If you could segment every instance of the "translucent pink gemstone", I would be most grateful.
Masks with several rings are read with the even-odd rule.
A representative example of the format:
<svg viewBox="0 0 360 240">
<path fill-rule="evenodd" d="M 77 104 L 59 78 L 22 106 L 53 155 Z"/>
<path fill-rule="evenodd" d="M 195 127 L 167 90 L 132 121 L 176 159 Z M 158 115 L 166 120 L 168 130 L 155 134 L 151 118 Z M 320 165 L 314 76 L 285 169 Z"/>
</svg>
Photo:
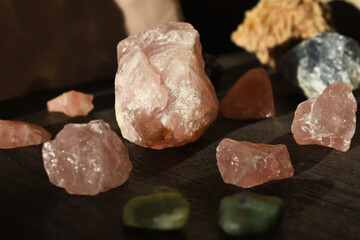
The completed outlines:
<svg viewBox="0 0 360 240">
<path fill-rule="evenodd" d="M 123 136 L 130 141 L 141 146 L 157 149 L 180 146 L 198 139 L 215 119 L 218 112 L 218 101 L 213 87 L 205 72 L 201 46 L 198 32 L 188 23 L 173 22 L 163 24 L 142 34 L 133 35 L 120 42 L 117 49 L 118 53 L 118 69 L 115 80 L 115 88 L 116 102 L 115 107 L 116 117 Z"/>
<path fill-rule="evenodd" d="M 50 182 L 57 186 L 64 188 L 69 194 L 95 195 L 121 185 L 129 178 L 129 174 L 132 169 L 132 165 L 129 159 L 128 151 L 117 134 L 110 129 L 109 125 L 101 120 L 94 120 L 86 124 L 67 124 L 57 135 L 54 140 L 46 143 L 43 146 L 42 152 L 45 169 L 49 177 Z"/>
<path fill-rule="evenodd" d="M 327 87 L 322 94 L 313 97 L 299 104 L 295 112 L 295 116 L 292 125 L 291 129 L 295 140 L 298 144 L 303 145 L 315 144 L 333 148 L 345 152 L 350 148 L 351 140 L 355 132 L 356 126 L 356 119 L 357 103 L 350 87 L 343 83 L 339 82 L 335 82 L 335 83 Z"/>
<path fill-rule="evenodd" d="M 277 145 L 273 145 L 258 143 L 254 143 L 242 141 L 236 141 L 231 139 L 225 138 L 218 144 L 216 155 L 218 168 L 225 183 L 232 184 L 240 187 L 247 188 L 262 184 L 271 180 L 282 179 L 290 177 L 295 173 L 286 146 L 281 144 Z"/>
<path fill-rule="evenodd" d="M 26 146 L 32 145 L 36 145 L 41 144 L 50 140 L 52 135 L 46 130 L 38 125 L 32 124 L 26 122 L 18 121 L 0 120 L 0 149 L 7 149 Z"/>
<path fill-rule="evenodd" d="M 248 71 L 240 78 L 238 80 L 223 99 L 220 105 L 220 110 L 223 115 L 228 118 L 241 120 L 266 118 L 275 116 L 274 99 L 271 83 L 267 72 L 262 68 L 256 68 Z"/>
<path fill-rule="evenodd" d="M 92 94 L 87 94 L 80 92 L 72 90 L 67 92 L 66 92 L 51 100 L 47 102 L 47 108 L 49 112 L 61 112 L 68 116 L 72 117 L 77 116 L 86 116 L 94 107 L 92 103 L 92 101 L 94 97 Z"/>
</svg>

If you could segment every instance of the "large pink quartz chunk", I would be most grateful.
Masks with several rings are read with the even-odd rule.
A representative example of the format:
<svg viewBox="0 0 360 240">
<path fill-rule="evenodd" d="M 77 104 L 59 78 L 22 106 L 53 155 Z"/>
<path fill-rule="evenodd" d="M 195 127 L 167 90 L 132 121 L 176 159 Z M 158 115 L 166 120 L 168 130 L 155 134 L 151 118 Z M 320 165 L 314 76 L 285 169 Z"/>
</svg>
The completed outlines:
<svg viewBox="0 0 360 240">
<path fill-rule="evenodd" d="M 118 124 L 124 137 L 130 141 L 141 146 L 157 149 L 180 146 L 198 139 L 215 119 L 218 112 L 218 101 L 213 87 L 204 70 L 204 61 L 202 57 L 202 49 L 199 39 L 199 34 L 190 24 L 179 22 L 169 22 L 161 25 L 142 34 L 133 35 L 120 42 L 117 47 L 118 57 L 118 69 L 115 80 L 115 92 L 116 98 L 115 111 Z"/>
<path fill-rule="evenodd" d="M 298 144 L 303 145 L 315 144 L 333 148 L 345 152 L 350 148 L 351 140 L 355 132 L 356 126 L 356 119 L 357 103 L 350 87 L 343 83 L 339 82 L 335 82 L 335 83 L 327 87 L 322 94 L 313 97 L 299 104 L 295 112 L 295 116 L 292 125 L 291 129 L 295 140 Z"/>
<path fill-rule="evenodd" d="M 108 124 L 101 120 L 94 120 L 84 124 L 67 124 L 57 135 L 53 141 L 48 142 L 43 145 L 42 153 L 45 169 L 52 184 L 64 188 L 69 194 L 94 195 L 122 185 L 129 177 L 129 174 L 132 169 L 132 165 L 129 159 L 128 151 L 117 134 L 111 130 Z"/>
<path fill-rule="evenodd" d="M 221 102 L 220 106 L 220 110 L 223 115 L 228 118 L 241 120 L 266 118 L 275 116 L 274 99 L 271 83 L 267 72 L 262 68 L 256 68 L 248 71 L 240 78 L 238 80 Z"/>
<path fill-rule="evenodd" d="M 272 180 L 288 178 L 294 174 L 294 170 L 286 146 L 281 144 L 277 145 L 273 145 L 258 143 L 254 143 L 242 141 L 236 141 L 231 139 L 225 138 L 218 144 L 216 155 L 218 168 L 225 183 L 231 184 L 245 188 L 249 188 Z"/>
<path fill-rule="evenodd" d="M 7 149 L 20 147 L 32 145 L 36 145 L 41 144 L 50 140 L 52 135 L 46 130 L 38 125 L 32 124 L 25 122 L 20 121 L 0 120 L 0 149 Z"/>
<path fill-rule="evenodd" d="M 86 116 L 94 107 L 92 103 L 94 96 L 91 94 L 87 94 L 80 92 L 72 90 L 67 92 L 66 92 L 51 100 L 47 102 L 47 108 L 49 112 L 61 112 L 68 116 L 72 117 L 79 116 Z"/>
</svg>

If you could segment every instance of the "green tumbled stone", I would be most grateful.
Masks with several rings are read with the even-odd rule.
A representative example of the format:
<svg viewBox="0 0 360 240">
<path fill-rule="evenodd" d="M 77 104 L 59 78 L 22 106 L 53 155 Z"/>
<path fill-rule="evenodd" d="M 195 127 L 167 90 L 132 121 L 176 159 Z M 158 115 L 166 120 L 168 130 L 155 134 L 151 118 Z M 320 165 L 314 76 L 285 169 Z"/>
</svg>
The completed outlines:
<svg viewBox="0 0 360 240">
<path fill-rule="evenodd" d="M 223 198 L 220 203 L 219 216 L 219 223 L 222 229 L 229 235 L 238 236 L 265 232 L 273 228 L 281 218 L 284 208 L 283 202 L 279 197 L 267 196 L 251 193 L 239 193 L 234 195 Z"/>
<path fill-rule="evenodd" d="M 136 197 L 127 202 L 124 209 L 123 221 L 126 226 L 158 230 L 176 230 L 182 228 L 189 218 L 190 206 L 188 202 L 179 191 L 173 188 L 163 186 L 159 186 L 151 189 L 145 193 L 145 195 Z"/>
</svg>

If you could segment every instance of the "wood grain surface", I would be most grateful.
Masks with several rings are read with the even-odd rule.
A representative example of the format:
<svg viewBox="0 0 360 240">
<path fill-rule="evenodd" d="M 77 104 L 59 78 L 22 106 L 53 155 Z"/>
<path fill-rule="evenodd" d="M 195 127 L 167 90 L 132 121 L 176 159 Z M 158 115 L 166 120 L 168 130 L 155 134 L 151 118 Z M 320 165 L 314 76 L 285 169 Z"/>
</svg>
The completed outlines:
<svg viewBox="0 0 360 240">
<path fill-rule="evenodd" d="M 41 154 L 41 146 L 33 146 L 7 150 L 0 150 L 0 239 L 176 239 L 206 240 L 225 239 L 235 239 L 224 234 L 218 226 L 218 210 L 220 198 L 239 192 L 248 191 L 277 196 L 284 200 L 286 209 L 283 219 L 275 229 L 265 234 L 249 236 L 241 239 L 360 239 L 360 132 L 358 127 L 354 136 L 350 150 L 345 153 L 321 146 L 300 146 L 295 143 L 290 130 L 295 108 L 304 99 L 292 86 L 287 83 L 273 70 L 268 69 L 275 94 L 276 117 L 262 120 L 238 121 L 226 119 L 220 115 L 199 141 L 181 147 L 157 150 L 143 148 L 124 140 L 124 144 L 128 147 L 133 167 L 129 180 L 122 186 L 96 196 L 83 196 L 69 195 L 62 189 L 51 184 L 44 169 Z M 225 184 L 222 180 L 216 164 L 215 151 L 219 141 L 225 137 L 240 140 L 273 144 L 285 144 L 288 148 L 295 171 L 294 176 L 288 179 L 270 182 L 247 190 Z M 55 135 L 69 122 L 87 122 L 93 119 L 102 119 L 110 124 L 111 128 L 121 136 L 114 114 L 114 93 L 113 80 L 109 79 L 79 87 L 75 89 L 94 94 L 94 110 L 86 117 L 69 118 L 59 113 L 47 113 L 46 108 L 46 101 L 67 90 L 42 92 L 21 98 L 0 103 L 0 119 L 21 120 L 41 125 Z M 125 203 L 131 198 L 143 193 L 147 189 L 159 185 L 166 185 L 179 189 L 191 204 L 190 220 L 182 230 L 170 232 L 159 232 L 128 228 L 122 225 L 122 214 Z M 258 65 L 254 58 L 246 54 L 242 54 L 221 57 L 227 69 L 221 79 L 215 85 L 220 100 L 234 82 L 247 70 Z M 355 92 L 355 96 L 359 101 L 359 92 Z"/>
</svg>

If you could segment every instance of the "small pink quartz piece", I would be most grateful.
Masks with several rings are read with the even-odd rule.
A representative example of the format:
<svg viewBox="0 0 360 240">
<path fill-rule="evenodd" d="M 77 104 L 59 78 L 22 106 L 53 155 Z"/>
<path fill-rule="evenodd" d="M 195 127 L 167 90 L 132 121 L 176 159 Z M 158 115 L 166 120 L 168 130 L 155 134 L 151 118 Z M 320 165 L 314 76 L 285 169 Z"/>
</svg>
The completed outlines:
<svg viewBox="0 0 360 240">
<path fill-rule="evenodd" d="M 228 118 L 241 120 L 266 118 L 275 116 L 274 99 L 271 83 L 267 72 L 262 68 L 256 68 L 248 71 L 240 78 L 238 80 L 223 99 L 220 105 L 220 111 L 224 116 Z"/>
<path fill-rule="evenodd" d="M 130 141 L 141 146 L 157 149 L 180 146 L 195 141 L 200 138 L 207 128 L 216 119 L 219 104 L 213 87 L 205 72 L 201 45 L 198 32 L 190 24 L 181 22 L 172 22 L 163 24 L 144 33 L 130 36 L 119 43 L 117 48 L 118 58 L 118 68 L 115 80 L 115 111 L 118 124 L 124 137 Z"/>
<path fill-rule="evenodd" d="M 216 155 L 218 168 L 225 183 L 232 184 L 244 188 L 248 188 L 265 183 L 272 180 L 288 178 L 294 175 L 294 171 L 287 148 L 286 146 L 281 144 L 277 145 L 273 145 L 258 143 L 254 143 L 242 141 L 236 141 L 231 139 L 225 138 L 218 144 Z"/>
<path fill-rule="evenodd" d="M 92 94 L 87 94 L 80 92 L 72 90 L 67 92 L 66 92 L 51 100 L 47 102 L 47 108 L 49 112 L 61 112 L 68 116 L 72 117 L 79 116 L 86 116 L 94 107 L 92 103 L 92 101 L 94 97 Z"/>
<path fill-rule="evenodd" d="M 351 140 L 355 132 L 356 126 L 356 120 L 357 102 L 350 88 L 346 83 L 336 82 L 324 89 L 323 93 L 313 97 L 299 104 L 295 112 L 295 116 L 291 128 L 295 141 L 300 145 L 306 145 L 315 144 L 333 148 L 345 152 L 350 148 Z"/>
<path fill-rule="evenodd" d="M 48 131 L 41 127 L 37 125 L 24 122 L 20 121 L 0 120 L 0 149 L 7 149 L 41 144 L 50 140 L 51 140 L 51 135 Z"/>
<path fill-rule="evenodd" d="M 50 182 L 59 187 L 64 188 L 69 194 L 94 195 L 122 185 L 129 177 L 129 174 L 132 169 L 132 165 L 129 159 L 128 151 L 117 134 L 111 130 L 108 124 L 101 120 L 94 120 L 84 124 L 67 124 L 57 135 L 53 141 L 48 142 L 43 145 L 42 151 L 44 166 L 49 178 Z"/>
</svg>

